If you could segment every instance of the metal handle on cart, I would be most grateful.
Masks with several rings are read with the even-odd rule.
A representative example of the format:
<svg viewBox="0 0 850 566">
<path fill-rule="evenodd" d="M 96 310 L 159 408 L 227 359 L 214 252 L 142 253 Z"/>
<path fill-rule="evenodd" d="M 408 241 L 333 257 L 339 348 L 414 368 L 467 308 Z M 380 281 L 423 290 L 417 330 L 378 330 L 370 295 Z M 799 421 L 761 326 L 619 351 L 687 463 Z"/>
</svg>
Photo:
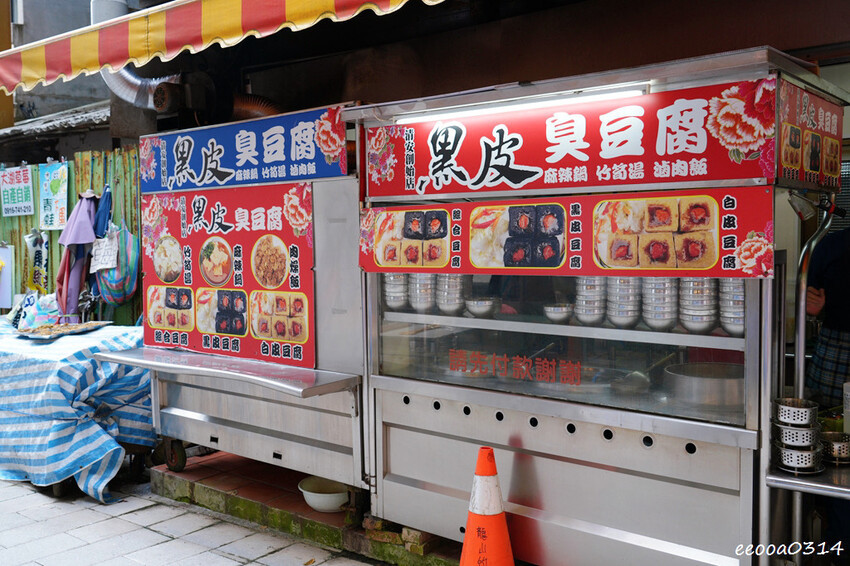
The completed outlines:
<svg viewBox="0 0 850 566">
<path fill-rule="evenodd" d="M 796 305 L 795 360 L 794 393 L 797 398 L 804 398 L 805 388 L 805 355 L 806 301 L 807 277 L 811 255 L 815 247 L 823 236 L 829 229 L 833 216 L 838 211 L 845 212 L 834 205 L 834 195 L 830 195 L 828 204 L 818 204 L 818 208 L 824 209 L 825 215 L 823 221 L 816 231 L 805 244 L 801 253 L 797 273 Z M 803 532 L 803 522 L 802 517 L 803 505 L 801 492 L 795 491 L 792 495 L 792 530 L 791 534 L 793 540 L 802 540 Z M 802 555 L 796 555 L 795 564 L 802 564 Z"/>
<path fill-rule="evenodd" d="M 805 388 L 805 341 L 807 277 L 811 255 L 816 245 L 829 229 L 834 215 L 840 213 L 843 218 L 845 210 L 835 206 L 834 201 L 835 196 L 831 194 L 829 203 L 818 204 L 818 207 L 825 211 L 825 217 L 815 233 L 811 236 L 802 249 L 798 265 L 797 275 L 795 335 L 795 364 L 794 387 L 795 396 L 803 399 Z"/>
</svg>

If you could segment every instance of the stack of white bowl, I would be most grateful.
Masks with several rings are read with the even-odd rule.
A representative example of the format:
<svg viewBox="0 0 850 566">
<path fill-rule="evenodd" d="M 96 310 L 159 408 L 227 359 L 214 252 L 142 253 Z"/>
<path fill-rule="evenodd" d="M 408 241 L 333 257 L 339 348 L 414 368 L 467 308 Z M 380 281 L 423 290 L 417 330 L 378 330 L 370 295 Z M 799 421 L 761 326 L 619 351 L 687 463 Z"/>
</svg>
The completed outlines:
<svg viewBox="0 0 850 566">
<path fill-rule="evenodd" d="M 606 314 L 608 319 L 616 328 L 633 328 L 641 319 L 641 277 L 614 277 L 608 279 L 607 292 L 607 305 Z"/>
<path fill-rule="evenodd" d="M 678 279 L 670 277 L 644 277 L 642 284 L 642 316 L 645 324 L 654 330 L 665 331 L 673 329 L 678 322 Z"/>
<path fill-rule="evenodd" d="M 443 314 L 450 315 L 458 315 L 465 309 L 465 296 L 469 288 L 467 288 L 469 276 L 458 274 L 436 274 L 436 303 L 438 308 Z"/>
<path fill-rule="evenodd" d="M 388 308 L 394 310 L 399 310 L 403 309 L 407 306 L 408 298 L 408 293 L 407 274 L 401 273 L 383 273 L 383 295 Z"/>
<path fill-rule="evenodd" d="M 436 300 L 436 274 L 432 273 L 410 273 L 408 276 L 408 299 L 411 306 L 418 312 L 422 313 L 431 311 L 434 308 Z"/>
<path fill-rule="evenodd" d="M 606 308 L 606 277 L 594 276 L 579 276 L 576 280 L 576 300 L 573 313 L 576 319 L 583 324 L 593 326 L 601 324 L 605 320 Z"/>
<path fill-rule="evenodd" d="M 679 320 L 683 327 L 690 332 L 700 334 L 706 334 L 710 332 L 718 325 L 718 300 L 716 279 L 710 278 L 692 278 L 684 277 L 679 281 Z"/>
<path fill-rule="evenodd" d="M 730 336 L 741 337 L 744 335 L 744 323 L 745 303 L 744 280 L 732 278 L 719 279 L 719 305 L 720 325 Z"/>
</svg>

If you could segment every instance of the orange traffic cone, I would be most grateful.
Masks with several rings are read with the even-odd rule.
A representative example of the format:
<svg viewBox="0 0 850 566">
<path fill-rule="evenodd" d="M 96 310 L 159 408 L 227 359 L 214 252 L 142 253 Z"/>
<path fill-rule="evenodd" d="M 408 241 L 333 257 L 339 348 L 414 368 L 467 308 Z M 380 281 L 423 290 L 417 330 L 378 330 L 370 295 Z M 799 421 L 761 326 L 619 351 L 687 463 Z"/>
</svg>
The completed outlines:
<svg viewBox="0 0 850 566">
<path fill-rule="evenodd" d="M 497 473 L 494 453 L 492 447 L 480 447 L 473 483 L 468 515 L 460 562 L 460 566 L 513 566 L 514 564 L 505 514 L 503 510 L 501 492 Z"/>
</svg>

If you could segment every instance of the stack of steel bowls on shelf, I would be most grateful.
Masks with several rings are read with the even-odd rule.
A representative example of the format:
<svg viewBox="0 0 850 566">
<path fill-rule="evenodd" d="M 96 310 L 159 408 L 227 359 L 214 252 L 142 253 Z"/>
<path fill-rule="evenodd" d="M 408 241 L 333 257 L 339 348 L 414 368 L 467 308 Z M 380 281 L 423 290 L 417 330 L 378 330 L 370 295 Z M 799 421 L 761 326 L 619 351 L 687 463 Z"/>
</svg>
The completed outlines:
<svg viewBox="0 0 850 566">
<path fill-rule="evenodd" d="M 611 324 L 618 328 L 632 328 L 641 320 L 641 277 L 614 277 L 608 279 L 606 314 L 607 318 Z"/>
<path fill-rule="evenodd" d="M 745 302 L 744 285 L 744 279 L 725 278 L 719 280 L 719 305 L 720 325 L 730 336 L 739 337 L 744 337 L 744 315 L 745 311 L 744 306 Z"/>
<path fill-rule="evenodd" d="M 399 310 L 403 309 L 407 306 L 408 298 L 408 293 L 407 274 L 401 273 L 383 273 L 383 295 L 387 308 L 394 310 Z"/>
<path fill-rule="evenodd" d="M 436 302 L 436 274 L 432 273 L 412 273 L 408 275 L 408 299 L 412 308 L 421 313 L 432 312 Z"/>
<path fill-rule="evenodd" d="M 458 315 L 465 309 L 465 300 L 468 289 L 468 284 L 469 276 L 460 274 L 436 274 L 436 304 L 441 313 L 448 315 Z"/>
<path fill-rule="evenodd" d="M 692 278 L 684 277 L 679 281 L 679 321 L 685 329 L 692 333 L 701 334 L 707 334 L 716 328 L 718 321 L 718 300 L 716 279 L 710 278 Z"/>
<path fill-rule="evenodd" d="M 606 278 L 597 276 L 579 276 L 576 280 L 576 299 L 573 314 L 580 323 L 591 326 L 599 325 L 604 322 L 606 313 Z"/>
<path fill-rule="evenodd" d="M 642 284 L 642 317 L 645 324 L 653 330 L 666 331 L 673 329 L 678 322 L 678 279 L 669 277 L 644 277 Z"/>
<path fill-rule="evenodd" d="M 818 406 L 815 402 L 797 398 L 780 398 L 773 401 L 772 440 L 774 448 L 774 463 L 782 470 L 797 474 L 812 474 L 824 470 L 822 463 L 823 448 L 820 438 L 820 427 L 817 420 Z"/>
</svg>

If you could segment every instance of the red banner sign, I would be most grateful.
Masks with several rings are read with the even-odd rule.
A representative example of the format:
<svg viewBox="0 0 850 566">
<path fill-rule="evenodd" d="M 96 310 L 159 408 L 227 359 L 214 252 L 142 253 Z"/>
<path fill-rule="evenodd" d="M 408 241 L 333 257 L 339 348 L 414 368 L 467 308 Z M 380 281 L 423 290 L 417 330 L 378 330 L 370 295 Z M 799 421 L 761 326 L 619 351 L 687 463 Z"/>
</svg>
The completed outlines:
<svg viewBox="0 0 850 566">
<path fill-rule="evenodd" d="M 843 107 L 827 101 L 785 80 L 781 80 L 779 98 L 780 141 L 779 162 L 779 177 L 783 179 L 800 180 L 828 187 L 840 187 L 840 182 L 842 129 L 843 123 Z"/>
<path fill-rule="evenodd" d="M 632 275 L 728 277 L 770 277 L 773 273 L 773 188 L 751 188 L 703 189 L 625 194 L 599 194 L 492 202 L 465 202 L 428 206 L 365 209 L 361 219 L 360 264 L 368 272 L 420 271 L 454 273 L 499 273 L 547 275 Z"/>
<path fill-rule="evenodd" d="M 291 184 L 173 193 L 148 194 L 142 196 L 143 258 L 143 276 L 145 320 L 144 344 L 154 346 L 180 347 L 188 350 L 270 361 L 311 368 L 315 366 L 315 335 L 311 184 Z"/>
<path fill-rule="evenodd" d="M 371 197 L 427 195 L 520 189 L 566 189 L 598 186 L 756 178 L 767 178 L 770 184 L 774 176 L 775 97 L 776 77 L 755 81 L 748 81 L 651 94 L 601 102 L 589 102 L 511 112 L 494 110 L 493 114 L 368 129 L 368 189 Z"/>
</svg>

